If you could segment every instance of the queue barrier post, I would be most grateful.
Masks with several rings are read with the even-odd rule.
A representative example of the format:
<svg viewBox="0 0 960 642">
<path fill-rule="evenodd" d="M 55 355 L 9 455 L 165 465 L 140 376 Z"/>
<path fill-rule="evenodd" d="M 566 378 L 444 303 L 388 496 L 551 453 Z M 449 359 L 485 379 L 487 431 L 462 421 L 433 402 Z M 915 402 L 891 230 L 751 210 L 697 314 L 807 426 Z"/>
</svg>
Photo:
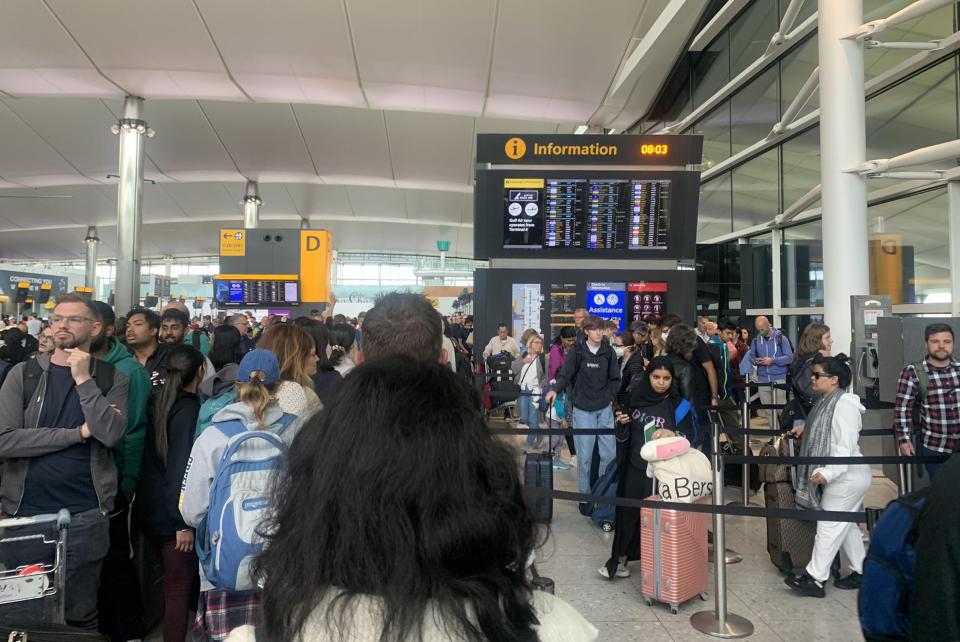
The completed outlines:
<svg viewBox="0 0 960 642">
<path fill-rule="evenodd" d="M 742 464 L 742 500 L 744 506 L 748 506 L 750 499 L 750 483 L 749 476 L 750 464 Z M 743 402 L 741 406 L 741 421 L 742 427 L 746 432 L 750 427 L 749 386 L 744 395 Z M 752 454 L 749 435 L 745 432 L 742 437 L 743 454 Z"/>
<path fill-rule="evenodd" d="M 727 612 L 726 563 L 718 555 L 714 556 L 715 606 L 714 611 L 702 611 L 694 614 L 690 620 L 692 626 L 699 631 L 710 636 L 726 639 L 745 638 L 753 633 L 754 627 L 750 621 L 739 615 Z M 724 506 L 724 489 L 723 464 L 720 454 L 719 428 L 714 428 L 712 436 L 713 443 L 712 458 L 714 483 L 713 494 L 714 506 Z M 725 550 L 725 520 L 723 514 L 715 514 L 713 518 L 715 550 Z"/>
</svg>

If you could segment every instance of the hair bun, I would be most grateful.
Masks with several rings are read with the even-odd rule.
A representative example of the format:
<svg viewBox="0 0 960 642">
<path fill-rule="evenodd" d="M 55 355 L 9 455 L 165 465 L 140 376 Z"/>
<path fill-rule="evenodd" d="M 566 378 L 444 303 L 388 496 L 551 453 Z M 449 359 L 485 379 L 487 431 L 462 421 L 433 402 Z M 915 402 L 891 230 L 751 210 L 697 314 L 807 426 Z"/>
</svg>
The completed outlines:
<svg viewBox="0 0 960 642">
<path fill-rule="evenodd" d="M 847 355 L 843 353 L 836 354 L 833 358 L 842 363 L 845 364 L 849 363 L 850 359 Z"/>
</svg>

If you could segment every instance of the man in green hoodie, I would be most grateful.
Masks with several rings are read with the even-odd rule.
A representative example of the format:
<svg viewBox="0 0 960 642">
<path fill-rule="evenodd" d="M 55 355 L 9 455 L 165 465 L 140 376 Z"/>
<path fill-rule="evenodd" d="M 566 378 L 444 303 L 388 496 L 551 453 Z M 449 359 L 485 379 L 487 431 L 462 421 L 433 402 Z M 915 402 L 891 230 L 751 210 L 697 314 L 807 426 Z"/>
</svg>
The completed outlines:
<svg viewBox="0 0 960 642">
<path fill-rule="evenodd" d="M 114 639 L 134 640 L 145 636 L 139 584 L 131 553 L 132 549 L 129 516 L 140 474 L 147 426 L 147 405 L 151 387 L 148 373 L 114 335 L 116 319 L 113 309 L 104 302 L 94 301 L 102 323 L 102 332 L 92 339 L 91 354 L 112 365 L 128 377 L 128 389 L 126 413 L 128 424 L 124 437 L 114 448 L 115 461 L 118 468 L 119 490 L 114 510 L 110 516 L 110 548 L 103 564 L 99 602 L 99 623 L 101 631 Z"/>
</svg>

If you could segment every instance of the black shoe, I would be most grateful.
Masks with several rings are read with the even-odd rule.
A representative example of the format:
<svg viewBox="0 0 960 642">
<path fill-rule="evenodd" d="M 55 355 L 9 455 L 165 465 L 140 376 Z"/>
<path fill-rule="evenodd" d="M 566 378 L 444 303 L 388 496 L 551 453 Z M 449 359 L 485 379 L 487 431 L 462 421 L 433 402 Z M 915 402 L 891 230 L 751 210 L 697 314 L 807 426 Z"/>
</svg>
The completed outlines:
<svg viewBox="0 0 960 642">
<path fill-rule="evenodd" d="M 857 590 L 861 587 L 862 579 L 862 575 L 852 571 L 847 577 L 835 580 L 833 584 L 837 589 L 846 590 Z"/>
<path fill-rule="evenodd" d="M 805 572 L 801 576 L 797 577 L 792 575 L 785 579 L 785 584 L 794 590 L 798 592 L 801 596 L 823 598 L 825 597 L 825 590 L 823 584 L 815 580 Z"/>
<path fill-rule="evenodd" d="M 587 502 L 579 502 L 579 510 L 582 516 L 590 516 L 592 513 L 591 504 Z"/>
</svg>

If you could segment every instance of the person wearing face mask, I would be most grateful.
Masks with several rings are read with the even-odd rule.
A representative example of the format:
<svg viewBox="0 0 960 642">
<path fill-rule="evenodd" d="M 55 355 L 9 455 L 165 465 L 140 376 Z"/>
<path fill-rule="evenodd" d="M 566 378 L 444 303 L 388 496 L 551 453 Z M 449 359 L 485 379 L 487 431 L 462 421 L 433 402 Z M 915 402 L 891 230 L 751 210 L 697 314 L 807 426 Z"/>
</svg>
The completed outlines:
<svg viewBox="0 0 960 642">
<path fill-rule="evenodd" d="M 786 381 L 788 369 L 793 360 L 793 348 L 788 338 L 778 329 L 773 327 L 766 316 L 759 316 L 755 321 L 757 335 L 751 343 L 748 352 L 742 359 L 740 365 L 740 373 L 745 377 L 750 377 L 755 371 L 755 381 L 762 383 L 778 384 L 782 387 L 763 386 L 759 388 L 761 404 L 783 404 L 786 400 L 786 390 L 782 388 Z M 768 423 L 768 427 L 773 428 L 776 410 L 764 410 Z"/>
<path fill-rule="evenodd" d="M 677 424 L 677 407 L 683 402 L 673 385 L 674 375 L 673 367 L 666 357 L 658 357 L 651 361 L 649 367 L 634 378 L 623 411 L 617 412 L 619 450 L 618 457 L 620 465 L 617 490 L 618 497 L 643 499 L 653 494 L 653 481 L 647 474 L 647 463 L 639 454 L 646 441 L 677 435 L 685 436 L 693 434 L 693 414 L 688 411 Z M 616 510 L 614 536 L 610 559 L 597 571 L 607 579 L 629 577 L 630 573 L 627 562 L 640 559 L 640 509 L 617 506 Z"/>
</svg>

